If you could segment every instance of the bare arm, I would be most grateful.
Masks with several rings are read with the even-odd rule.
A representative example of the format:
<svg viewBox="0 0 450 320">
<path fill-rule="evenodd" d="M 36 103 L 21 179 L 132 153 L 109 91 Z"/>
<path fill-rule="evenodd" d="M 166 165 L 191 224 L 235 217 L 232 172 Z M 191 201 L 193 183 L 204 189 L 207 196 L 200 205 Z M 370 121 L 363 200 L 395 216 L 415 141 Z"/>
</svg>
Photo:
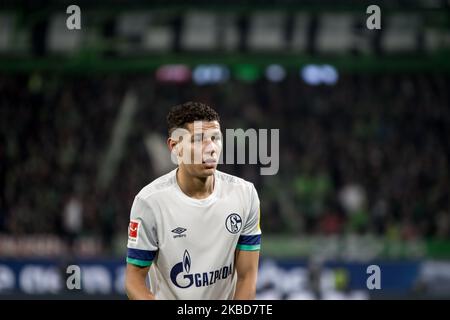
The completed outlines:
<svg viewBox="0 0 450 320">
<path fill-rule="evenodd" d="M 259 251 L 245 251 L 236 249 L 236 254 L 235 263 L 237 274 L 237 282 L 234 300 L 248 300 L 255 299 L 256 291 L 256 284 L 258 268 L 259 256 Z"/>
<path fill-rule="evenodd" d="M 141 267 L 133 265 L 134 264 L 127 263 L 126 271 L 125 286 L 127 295 L 130 300 L 155 300 L 155 296 L 150 291 L 147 287 L 145 281 L 150 267 Z"/>
</svg>

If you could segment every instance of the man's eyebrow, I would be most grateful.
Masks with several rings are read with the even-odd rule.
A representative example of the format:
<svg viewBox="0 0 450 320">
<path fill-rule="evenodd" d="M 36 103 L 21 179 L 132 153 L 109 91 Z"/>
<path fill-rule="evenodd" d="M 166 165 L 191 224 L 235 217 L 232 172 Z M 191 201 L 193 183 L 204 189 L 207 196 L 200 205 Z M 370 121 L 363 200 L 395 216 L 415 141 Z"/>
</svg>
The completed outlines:
<svg viewBox="0 0 450 320">
<path fill-rule="evenodd" d="M 209 130 L 205 131 L 205 134 L 210 135 L 216 135 L 221 134 L 221 131 L 217 129 L 217 130 L 215 129 L 213 130 Z"/>
<path fill-rule="evenodd" d="M 206 128 L 204 131 L 210 132 L 215 131 L 221 131 L 221 129 L 216 127 L 212 127 L 214 128 Z"/>
</svg>

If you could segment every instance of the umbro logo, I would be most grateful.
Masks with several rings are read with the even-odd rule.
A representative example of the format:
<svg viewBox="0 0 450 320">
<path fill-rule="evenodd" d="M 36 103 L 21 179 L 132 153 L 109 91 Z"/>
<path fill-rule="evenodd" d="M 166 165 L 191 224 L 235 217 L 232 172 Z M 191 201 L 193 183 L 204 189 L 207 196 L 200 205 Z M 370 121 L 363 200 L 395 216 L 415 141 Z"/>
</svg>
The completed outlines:
<svg viewBox="0 0 450 320">
<path fill-rule="evenodd" d="M 178 227 L 174 229 L 170 232 L 172 232 L 178 234 L 180 234 L 186 231 L 187 229 L 180 227 Z"/>
<path fill-rule="evenodd" d="M 187 229 L 180 227 L 178 227 L 172 230 L 171 231 L 171 232 L 177 234 L 173 236 L 173 238 L 186 237 L 186 234 L 183 234 Z"/>
</svg>

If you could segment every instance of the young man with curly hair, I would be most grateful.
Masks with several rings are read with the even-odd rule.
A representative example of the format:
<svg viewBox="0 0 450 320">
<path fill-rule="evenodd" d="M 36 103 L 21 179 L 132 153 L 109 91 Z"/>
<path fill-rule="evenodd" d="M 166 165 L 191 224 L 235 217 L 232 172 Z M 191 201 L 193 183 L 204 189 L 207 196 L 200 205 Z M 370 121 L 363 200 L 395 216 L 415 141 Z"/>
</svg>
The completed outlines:
<svg viewBox="0 0 450 320">
<path fill-rule="evenodd" d="M 172 156 L 177 159 L 178 167 L 172 171 L 158 178 L 142 189 L 135 198 L 131 210 L 129 227 L 126 278 L 126 291 L 130 299 L 255 299 L 261 232 L 259 224 L 260 214 L 260 205 L 258 195 L 253 184 L 242 179 L 216 170 L 222 146 L 219 115 L 208 105 L 196 102 L 189 102 L 172 108 L 167 117 L 169 133 L 167 144 Z M 145 285 L 148 273 L 150 277 L 149 286 Z"/>
</svg>

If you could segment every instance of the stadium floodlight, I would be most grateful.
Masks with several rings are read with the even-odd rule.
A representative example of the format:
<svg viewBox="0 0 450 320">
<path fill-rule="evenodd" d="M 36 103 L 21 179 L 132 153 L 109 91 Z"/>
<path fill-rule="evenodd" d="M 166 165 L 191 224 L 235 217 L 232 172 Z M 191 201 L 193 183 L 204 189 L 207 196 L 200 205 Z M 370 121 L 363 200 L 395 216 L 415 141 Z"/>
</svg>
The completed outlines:
<svg viewBox="0 0 450 320">
<path fill-rule="evenodd" d="M 156 72 L 156 80 L 162 82 L 168 82 L 181 83 L 188 82 L 191 77 L 191 72 L 190 68 L 186 65 L 180 64 L 175 64 L 171 65 L 163 65 L 158 68 Z"/>
<path fill-rule="evenodd" d="M 308 84 L 313 85 L 319 85 L 321 82 L 321 71 L 319 67 L 315 65 L 307 65 L 301 69 L 300 74 L 301 78 Z"/>
<path fill-rule="evenodd" d="M 335 67 L 327 64 L 323 65 L 316 65 L 310 64 L 312 65 L 307 65 L 300 70 L 300 76 L 307 84 L 315 86 L 320 84 L 333 85 L 337 83 L 338 77 L 338 73 Z"/>
<path fill-rule="evenodd" d="M 213 64 L 211 65 L 199 65 L 194 68 L 192 76 L 193 82 L 198 85 L 204 85 L 220 83 L 226 82 L 229 79 L 230 73 L 227 67 L 220 65 Z"/>
<path fill-rule="evenodd" d="M 249 83 L 257 81 L 260 77 L 261 70 L 258 66 L 251 64 L 240 64 L 235 67 L 234 71 L 235 77 L 239 80 L 246 82 L 250 82 Z"/>
<path fill-rule="evenodd" d="M 323 65 L 321 68 L 321 70 L 322 82 L 329 85 L 335 85 L 338 79 L 338 75 L 337 71 L 333 66 L 329 65 Z"/>
<path fill-rule="evenodd" d="M 275 82 L 280 82 L 284 80 L 286 76 L 286 72 L 284 68 L 280 65 L 276 64 L 272 64 L 267 67 L 265 71 L 266 78 L 270 81 Z"/>
</svg>

